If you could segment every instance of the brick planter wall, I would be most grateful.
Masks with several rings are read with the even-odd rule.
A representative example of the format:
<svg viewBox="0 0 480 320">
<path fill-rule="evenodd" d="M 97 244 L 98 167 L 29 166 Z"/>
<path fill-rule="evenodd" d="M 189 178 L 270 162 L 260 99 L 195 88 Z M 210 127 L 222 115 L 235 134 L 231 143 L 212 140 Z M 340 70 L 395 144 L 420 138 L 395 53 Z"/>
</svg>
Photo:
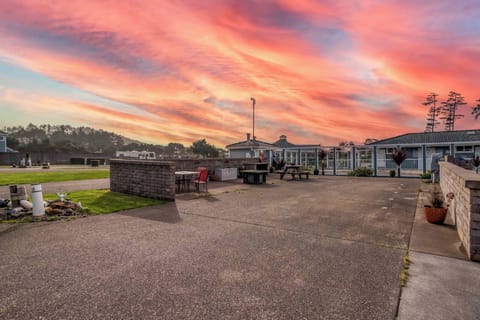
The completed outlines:
<svg viewBox="0 0 480 320">
<path fill-rule="evenodd" d="M 175 162 L 163 161 L 136 160 L 110 159 L 110 190 L 116 192 L 156 199 L 175 201 Z"/>
<path fill-rule="evenodd" d="M 440 162 L 440 185 L 444 196 L 451 191 L 454 195 L 454 199 L 450 208 L 452 216 L 456 216 L 457 232 L 462 243 L 465 248 L 469 258 L 475 261 L 480 261 L 480 176 L 473 171 L 467 170 L 447 162 Z"/>
</svg>

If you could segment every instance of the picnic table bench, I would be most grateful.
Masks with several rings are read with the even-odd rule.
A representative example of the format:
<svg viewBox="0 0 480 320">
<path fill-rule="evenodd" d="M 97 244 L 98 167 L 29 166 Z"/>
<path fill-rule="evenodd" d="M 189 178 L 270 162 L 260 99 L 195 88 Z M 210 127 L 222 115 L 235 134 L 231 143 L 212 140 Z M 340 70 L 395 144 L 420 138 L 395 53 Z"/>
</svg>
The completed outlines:
<svg viewBox="0 0 480 320">
<path fill-rule="evenodd" d="M 308 181 L 310 172 L 306 170 L 301 170 L 301 166 L 299 165 L 287 165 L 283 168 L 285 169 L 281 172 L 280 173 L 280 179 L 283 179 L 284 175 L 289 173 L 290 174 L 292 175 L 292 179 L 295 180 L 295 177 L 298 176 L 299 180 L 301 180 L 303 175 Z"/>
<path fill-rule="evenodd" d="M 308 171 L 297 171 L 295 172 L 291 172 L 292 178 L 294 180 L 295 180 L 295 176 L 298 175 L 300 181 L 301 179 L 302 181 L 302 175 L 304 175 L 308 181 L 310 172 Z"/>
</svg>

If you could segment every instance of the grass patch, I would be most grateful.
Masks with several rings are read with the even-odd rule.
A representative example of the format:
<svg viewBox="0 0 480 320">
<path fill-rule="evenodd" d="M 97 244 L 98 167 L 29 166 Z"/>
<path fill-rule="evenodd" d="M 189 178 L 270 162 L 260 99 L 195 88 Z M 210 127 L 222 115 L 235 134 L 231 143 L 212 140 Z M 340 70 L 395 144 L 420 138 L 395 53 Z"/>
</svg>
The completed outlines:
<svg viewBox="0 0 480 320">
<path fill-rule="evenodd" d="M 76 202 L 80 201 L 83 207 L 88 209 L 87 211 L 91 214 L 102 214 L 149 206 L 165 203 L 165 201 L 146 198 L 114 192 L 107 190 L 84 190 L 82 191 L 69 192 L 67 197 L 72 201 Z M 47 200 L 51 200 L 58 199 L 58 196 L 54 194 L 48 194 L 43 197 Z"/>
<path fill-rule="evenodd" d="M 1 220 L 0 223 L 7 224 L 27 223 L 33 222 L 34 221 L 32 217 L 28 216 L 26 217 L 17 219 L 13 219 Z"/>
<path fill-rule="evenodd" d="M 109 178 L 111 172 L 107 169 L 98 169 L 92 170 L 80 169 L 78 170 L 52 171 L 30 172 L 5 172 L 0 175 L 0 185 L 23 184 L 54 182 L 78 180 Z"/>
</svg>

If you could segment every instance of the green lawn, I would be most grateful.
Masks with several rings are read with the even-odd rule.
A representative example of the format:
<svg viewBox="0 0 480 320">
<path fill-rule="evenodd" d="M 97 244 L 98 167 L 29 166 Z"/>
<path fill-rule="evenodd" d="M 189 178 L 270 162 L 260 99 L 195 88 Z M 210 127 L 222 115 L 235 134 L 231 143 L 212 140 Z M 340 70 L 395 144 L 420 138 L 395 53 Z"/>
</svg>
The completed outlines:
<svg viewBox="0 0 480 320">
<path fill-rule="evenodd" d="M 115 212 L 130 209 L 160 204 L 164 203 L 165 201 L 158 200 L 123 194 L 109 191 L 110 190 L 85 190 L 81 191 L 77 191 L 68 193 L 67 198 L 75 202 L 80 201 L 84 208 L 88 208 L 89 213 L 96 214 L 101 214 Z M 47 200 L 53 200 L 58 198 L 58 196 L 54 194 L 48 194 L 43 197 Z"/>
<path fill-rule="evenodd" d="M 65 181 L 93 179 L 108 178 L 110 174 L 109 169 L 97 169 L 93 170 L 79 169 L 78 170 L 52 171 L 30 172 L 6 172 L 0 173 L 0 185 L 23 184 L 54 182 Z"/>
</svg>

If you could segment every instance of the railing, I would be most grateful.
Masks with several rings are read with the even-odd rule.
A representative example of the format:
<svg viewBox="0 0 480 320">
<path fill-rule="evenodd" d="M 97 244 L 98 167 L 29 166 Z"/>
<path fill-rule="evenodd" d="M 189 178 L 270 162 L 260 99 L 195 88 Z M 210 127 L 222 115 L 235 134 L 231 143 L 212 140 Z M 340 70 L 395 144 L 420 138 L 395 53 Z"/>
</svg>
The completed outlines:
<svg viewBox="0 0 480 320">
<path fill-rule="evenodd" d="M 397 166 L 389 152 L 391 148 L 379 147 L 375 148 L 372 146 L 365 145 L 363 146 L 347 147 L 343 148 L 337 147 L 325 147 L 327 154 L 323 160 L 316 158 L 315 150 L 301 151 L 299 155 L 297 150 L 292 149 L 285 152 L 286 160 L 289 163 L 293 162 L 301 165 L 307 168 L 317 168 L 321 171 L 323 161 L 324 172 L 328 175 L 346 175 L 356 168 L 364 167 L 372 169 L 375 176 L 390 176 L 393 169 L 397 176 Z M 436 151 L 427 147 L 424 153 L 420 147 L 408 151 L 409 157 L 402 162 L 400 169 L 400 175 L 403 177 L 417 177 L 424 172 L 430 169 L 431 159 L 432 152 Z M 276 158 L 280 159 L 284 156 L 281 152 L 276 154 Z"/>
</svg>

